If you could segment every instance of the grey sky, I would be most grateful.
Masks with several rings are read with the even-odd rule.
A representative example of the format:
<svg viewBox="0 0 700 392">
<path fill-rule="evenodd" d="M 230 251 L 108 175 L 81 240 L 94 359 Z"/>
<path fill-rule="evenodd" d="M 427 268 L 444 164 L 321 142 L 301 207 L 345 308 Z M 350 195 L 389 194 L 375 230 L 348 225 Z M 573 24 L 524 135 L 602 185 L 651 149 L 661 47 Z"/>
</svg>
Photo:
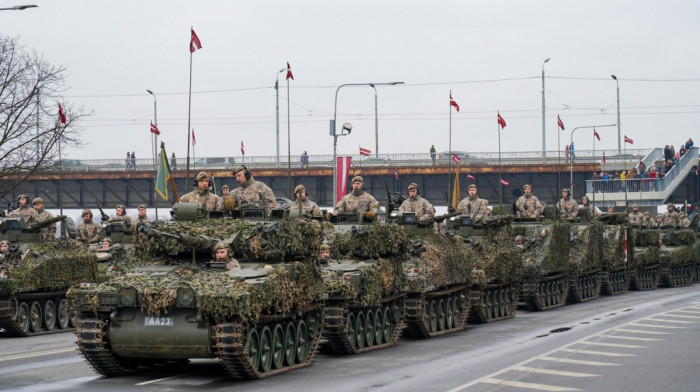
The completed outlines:
<svg viewBox="0 0 700 392">
<path fill-rule="evenodd" d="M 151 88 L 158 96 L 158 121 L 168 153 L 186 156 L 190 25 L 196 30 L 204 48 L 193 55 L 192 124 L 197 137 L 196 156 L 240 156 L 240 141 L 245 141 L 246 155 L 275 155 L 275 94 L 273 88 L 277 71 L 290 62 L 295 79 L 291 82 L 291 153 L 332 154 L 332 139 L 328 133 L 336 86 L 345 83 L 405 81 L 405 86 L 378 87 L 379 105 L 380 153 L 427 152 L 432 143 L 440 151 L 448 149 L 449 90 L 462 109 L 452 115 L 452 150 L 498 151 L 496 113 L 498 109 L 508 123 L 502 135 L 503 151 L 541 151 L 541 74 L 543 59 L 552 57 L 546 65 L 547 149 L 556 150 L 556 117 L 559 113 L 568 129 L 561 133 L 561 146 L 568 143 L 571 128 L 616 122 L 616 93 L 612 73 L 621 80 L 622 133 L 634 139 L 634 147 L 645 148 L 679 145 L 694 134 L 700 121 L 700 61 L 698 51 L 700 3 L 696 1 L 327 1 L 188 1 L 0 0 L 0 7 L 34 2 L 40 8 L 0 12 L 0 33 L 18 38 L 27 48 L 43 54 L 48 61 L 68 67 L 66 99 L 95 112 L 82 123 L 86 148 L 66 152 L 71 158 L 121 158 L 128 149 L 140 158 L 151 157 L 149 124 L 153 116 L 153 98 L 145 92 Z M 341 88 L 338 100 L 338 122 L 349 121 L 354 125 L 352 136 L 340 138 L 338 152 L 357 154 L 359 145 L 374 151 L 374 91 L 369 87 Z M 280 76 L 281 153 L 287 155 L 287 90 L 283 72 Z M 602 139 L 595 148 L 617 149 L 617 128 L 599 129 Z M 592 130 L 577 130 L 574 139 L 578 150 L 592 148 Z"/>
</svg>

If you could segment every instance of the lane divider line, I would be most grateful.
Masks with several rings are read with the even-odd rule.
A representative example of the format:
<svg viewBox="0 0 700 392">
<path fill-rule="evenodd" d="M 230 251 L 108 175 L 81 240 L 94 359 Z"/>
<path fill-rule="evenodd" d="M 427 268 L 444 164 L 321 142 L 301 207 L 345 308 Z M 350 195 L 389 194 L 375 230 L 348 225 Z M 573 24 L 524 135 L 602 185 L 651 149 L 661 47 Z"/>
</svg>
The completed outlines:
<svg viewBox="0 0 700 392">
<path fill-rule="evenodd" d="M 482 381 L 485 383 L 500 385 L 531 389 L 543 391 L 551 391 L 555 392 L 562 391 L 577 391 L 581 389 L 579 389 L 541 384 L 523 382 L 515 381 L 509 381 L 491 378 L 487 378 Z"/>
<path fill-rule="evenodd" d="M 646 334 L 659 335 L 671 335 L 674 334 L 669 332 L 649 331 L 640 330 L 622 329 L 616 329 L 615 331 L 623 332 L 636 333 Z"/>
<path fill-rule="evenodd" d="M 581 378 L 586 377 L 601 377 L 602 375 L 588 373 L 565 371 L 558 370 L 539 368 L 535 368 L 523 366 L 515 366 L 512 370 L 528 372 L 544 374 L 556 375 L 561 376 Z"/>
<path fill-rule="evenodd" d="M 677 320 L 661 319 L 653 318 L 649 318 L 644 321 L 652 321 L 669 323 L 682 324 L 698 324 L 698 322 L 691 321 Z"/>
<path fill-rule="evenodd" d="M 634 323 L 635 324 L 630 324 L 631 326 L 642 327 L 660 328 L 665 329 L 687 329 L 686 327 L 674 326 L 667 326 L 650 324 L 646 324 Z"/>
<path fill-rule="evenodd" d="M 618 353 L 587 350 L 574 349 L 564 348 L 559 351 L 566 352 L 584 354 L 604 356 L 615 357 L 629 357 L 636 356 L 638 355 L 632 354 Z"/>
<path fill-rule="evenodd" d="M 625 344 L 609 343 L 599 342 L 595 342 L 585 341 L 587 342 L 582 342 L 579 344 L 588 345 L 604 346 L 608 347 L 627 348 L 648 348 L 648 346 L 634 345 Z"/>
<path fill-rule="evenodd" d="M 20 359 L 29 358 L 48 355 L 63 353 L 68 352 L 74 352 L 78 349 L 74 348 L 69 348 L 65 349 L 60 349 L 41 352 L 13 355 L 8 356 L 0 357 L 0 362 L 4 361 Z"/>
<path fill-rule="evenodd" d="M 135 386 L 142 386 L 147 385 L 158 382 L 176 378 L 182 377 L 186 374 L 180 374 L 182 375 L 177 375 L 163 378 L 157 379 L 152 380 L 139 383 L 135 384 Z"/>
<path fill-rule="evenodd" d="M 541 357 L 537 359 L 542 360 L 561 363 L 566 363 L 583 365 L 594 366 L 618 366 L 622 364 L 608 362 L 596 361 L 574 360 L 576 359 L 560 358 L 547 356 L 545 357 Z"/>
<path fill-rule="evenodd" d="M 634 337 L 627 336 L 609 335 L 600 335 L 600 337 L 607 338 L 621 339 L 625 340 L 644 341 L 657 341 L 664 340 L 659 338 L 654 338 Z"/>
</svg>

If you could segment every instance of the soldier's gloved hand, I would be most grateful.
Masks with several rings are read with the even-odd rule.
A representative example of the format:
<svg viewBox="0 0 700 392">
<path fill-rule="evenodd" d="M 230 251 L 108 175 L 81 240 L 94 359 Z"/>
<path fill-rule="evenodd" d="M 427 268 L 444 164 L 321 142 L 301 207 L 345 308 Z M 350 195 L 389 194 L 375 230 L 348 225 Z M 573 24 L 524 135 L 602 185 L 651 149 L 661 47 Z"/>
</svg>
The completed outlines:
<svg viewBox="0 0 700 392">
<path fill-rule="evenodd" d="M 230 211 L 236 208 L 236 203 L 232 195 L 226 195 L 224 199 L 224 207 L 226 211 Z"/>
<path fill-rule="evenodd" d="M 369 211 L 364 214 L 365 218 L 369 220 L 373 220 L 376 215 L 377 214 L 373 211 Z"/>
<path fill-rule="evenodd" d="M 325 216 L 326 218 L 326 220 L 330 220 L 333 215 L 331 212 L 327 212 Z"/>
</svg>

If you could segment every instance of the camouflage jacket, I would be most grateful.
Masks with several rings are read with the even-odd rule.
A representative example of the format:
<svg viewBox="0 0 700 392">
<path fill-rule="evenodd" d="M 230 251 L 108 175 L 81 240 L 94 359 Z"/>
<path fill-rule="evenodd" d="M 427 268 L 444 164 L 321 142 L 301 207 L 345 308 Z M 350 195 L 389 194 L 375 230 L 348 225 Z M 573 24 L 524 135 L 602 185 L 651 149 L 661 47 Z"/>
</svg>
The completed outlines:
<svg viewBox="0 0 700 392">
<path fill-rule="evenodd" d="M 229 193 L 233 196 L 236 203 L 236 208 L 240 209 L 242 205 L 248 204 L 271 209 L 276 208 L 276 199 L 272 190 L 265 184 L 251 178 Z"/>
<path fill-rule="evenodd" d="M 690 225 L 690 221 L 687 217 L 683 217 L 685 218 L 679 219 L 679 226 L 683 228 L 688 228 Z"/>
<path fill-rule="evenodd" d="M 110 219 L 106 222 L 114 222 L 125 221 L 128 228 L 129 227 L 133 224 L 132 223 L 131 217 L 125 214 L 126 215 L 121 216 L 117 216 Z"/>
<path fill-rule="evenodd" d="M 592 220 L 593 219 L 600 214 L 598 210 L 595 207 L 595 206 L 589 203 L 587 205 L 580 207 L 579 211 L 579 215 L 583 217 L 585 217 Z"/>
<path fill-rule="evenodd" d="M 635 212 L 630 212 L 628 216 L 628 221 L 631 225 L 636 226 L 641 226 L 643 221 L 643 214 L 637 210 L 636 214 Z"/>
<path fill-rule="evenodd" d="M 137 217 L 132 223 L 132 229 L 135 230 L 138 228 L 138 224 L 142 222 L 150 222 L 150 218 L 147 217 L 149 216 L 142 216 L 144 217 L 137 216 Z"/>
<path fill-rule="evenodd" d="M 301 206 L 303 211 L 308 214 L 312 216 L 320 216 L 320 209 L 316 203 L 312 201 L 307 199 L 302 202 Z M 298 210 L 299 206 L 298 199 L 293 202 L 289 208 L 291 211 Z"/>
<path fill-rule="evenodd" d="M 351 212 L 355 211 L 361 213 L 371 211 L 375 213 L 375 214 L 379 212 L 379 204 L 375 198 L 369 193 L 362 191 L 361 195 L 356 195 L 352 192 L 344 196 L 336 205 L 334 209 L 335 212 Z"/>
<path fill-rule="evenodd" d="M 657 225 L 654 218 L 644 219 L 643 217 L 642 222 L 642 227 L 647 228 L 653 228 L 657 227 Z"/>
<path fill-rule="evenodd" d="M 435 214 L 434 210 L 433 205 L 423 198 L 419 196 L 416 196 L 415 199 L 409 198 L 403 201 L 403 202 L 399 208 L 399 211 L 404 212 L 414 212 L 420 221 L 425 221 L 433 218 Z"/>
<path fill-rule="evenodd" d="M 680 223 L 679 214 L 675 211 L 670 212 L 670 213 L 667 211 L 663 213 L 662 224 L 664 226 L 678 227 Z"/>
<path fill-rule="evenodd" d="M 101 226 L 92 220 L 87 223 L 83 221 L 78 225 L 77 230 L 77 239 L 82 242 L 87 243 L 94 243 L 100 241 L 101 231 Z"/>
<path fill-rule="evenodd" d="M 562 219 L 570 219 L 575 218 L 578 214 L 579 207 L 576 201 L 570 197 L 568 198 L 563 198 L 558 201 L 556 205 L 556 208 Z"/>
<path fill-rule="evenodd" d="M 42 240 L 54 239 L 56 234 L 57 227 L 56 223 L 54 223 L 47 227 L 43 227 L 41 230 L 41 236 Z M 37 222 L 40 223 L 47 220 L 54 218 L 54 215 L 48 211 L 44 210 L 41 212 L 37 212 Z"/>
<path fill-rule="evenodd" d="M 38 222 L 38 215 L 36 211 L 32 208 L 28 207 L 20 207 L 8 214 L 8 217 L 20 217 L 24 218 L 24 223 L 30 225 L 28 224 L 33 224 Z"/>
<path fill-rule="evenodd" d="M 539 200 L 536 196 L 532 195 L 523 195 L 518 199 L 516 203 L 516 207 L 518 211 L 518 216 L 525 217 L 538 216 L 543 212 L 543 207 Z"/>
<path fill-rule="evenodd" d="M 219 199 L 217 195 L 212 194 L 207 190 L 194 189 L 196 190 L 186 194 L 180 198 L 180 202 L 193 203 L 204 203 L 206 207 L 207 211 L 216 211 L 218 199 Z"/>
<path fill-rule="evenodd" d="M 461 212 L 471 217 L 472 221 L 476 223 L 482 222 L 486 215 L 488 200 L 478 198 L 478 196 L 473 197 L 469 196 L 459 202 L 458 209 Z"/>
</svg>

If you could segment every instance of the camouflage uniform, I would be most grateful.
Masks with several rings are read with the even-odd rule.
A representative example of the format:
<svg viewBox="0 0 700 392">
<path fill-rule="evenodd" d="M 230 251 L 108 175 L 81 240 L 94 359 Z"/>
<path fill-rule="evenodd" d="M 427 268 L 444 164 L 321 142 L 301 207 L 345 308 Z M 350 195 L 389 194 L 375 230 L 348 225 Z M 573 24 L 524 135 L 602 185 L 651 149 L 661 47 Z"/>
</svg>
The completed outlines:
<svg viewBox="0 0 700 392">
<path fill-rule="evenodd" d="M 683 228 L 688 228 L 690 225 L 690 220 L 686 217 L 681 218 L 683 219 L 679 219 L 679 226 Z"/>
<path fill-rule="evenodd" d="M 560 215 L 561 219 L 571 219 L 575 218 L 578 214 L 579 207 L 576 201 L 569 196 L 566 197 L 559 200 L 556 205 L 556 208 Z"/>
<path fill-rule="evenodd" d="M 275 196 L 272 190 L 265 184 L 255 180 L 251 177 L 230 193 L 233 197 L 236 203 L 236 208 L 240 209 L 242 205 L 253 205 L 270 209 L 274 209 L 277 205 Z"/>
<path fill-rule="evenodd" d="M 138 228 L 138 224 L 144 222 L 150 222 L 150 218 L 147 216 L 142 216 L 144 217 L 138 216 L 137 217 L 132 223 L 132 229 L 135 230 Z"/>
<path fill-rule="evenodd" d="M 41 228 L 41 236 L 42 240 L 46 240 L 55 238 L 57 227 L 56 223 L 52 223 L 50 226 Z M 40 223 L 50 219 L 54 218 L 54 215 L 48 211 L 42 210 L 41 212 L 37 212 L 37 223 Z"/>
<path fill-rule="evenodd" d="M 399 208 L 399 211 L 404 212 L 414 212 L 420 221 L 424 221 L 429 220 L 433 218 L 435 214 L 433 205 L 425 199 L 419 196 L 415 196 L 415 198 L 411 197 L 403 201 L 403 202 Z"/>
<path fill-rule="evenodd" d="M 320 209 L 316 203 L 306 198 L 302 203 L 301 207 L 304 212 L 312 216 L 320 216 Z M 291 211 L 298 210 L 299 206 L 298 199 L 293 202 L 289 208 Z"/>
<path fill-rule="evenodd" d="M 109 222 L 114 222 L 125 221 L 127 226 L 128 227 L 132 226 L 132 222 L 131 217 L 125 214 L 126 215 L 121 216 L 117 216 L 106 221 Z"/>
<path fill-rule="evenodd" d="M 359 213 L 372 212 L 376 215 L 379 211 L 379 204 L 375 198 L 370 194 L 364 191 L 360 191 L 358 192 L 352 192 L 344 196 L 337 204 L 334 209 L 334 212 L 357 212 Z"/>
<path fill-rule="evenodd" d="M 82 242 L 87 243 L 94 243 L 100 241 L 101 231 L 101 226 L 91 219 L 87 223 L 84 221 L 79 224 L 77 228 L 77 239 Z"/>
<path fill-rule="evenodd" d="M 678 227 L 680 222 L 679 221 L 679 214 L 675 211 L 667 211 L 663 213 L 662 224 L 664 226 Z"/>
<path fill-rule="evenodd" d="M 217 195 L 212 194 L 206 189 L 202 190 L 196 189 L 191 192 L 186 194 L 180 198 L 180 202 L 193 203 L 204 203 L 207 211 L 217 211 L 217 204 L 219 199 Z"/>
<path fill-rule="evenodd" d="M 542 213 L 543 207 L 538 198 L 531 194 L 529 195 L 525 194 L 519 198 L 516 203 L 516 207 L 518 211 L 518 216 L 523 217 L 538 216 Z"/>
<path fill-rule="evenodd" d="M 579 209 L 579 215 L 584 216 L 591 220 L 595 219 L 595 217 L 599 215 L 599 213 L 595 206 L 589 203 L 583 206 Z"/>
<path fill-rule="evenodd" d="M 469 196 L 460 201 L 458 205 L 458 210 L 462 213 L 470 216 L 474 223 L 478 223 L 483 222 L 486 215 L 487 207 L 488 203 L 486 199 L 482 199 L 475 195 L 473 196 Z"/>
<path fill-rule="evenodd" d="M 642 213 L 638 211 L 635 213 L 634 211 L 629 213 L 628 217 L 628 221 L 631 225 L 636 226 L 641 226 L 643 223 L 643 213 Z"/>
<path fill-rule="evenodd" d="M 23 206 L 18 208 L 10 213 L 7 217 L 20 217 L 24 218 L 24 223 L 28 225 L 33 224 L 38 222 L 38 215 L 36 211 L 32 208 L 27 206 Z"/>
</svg>

